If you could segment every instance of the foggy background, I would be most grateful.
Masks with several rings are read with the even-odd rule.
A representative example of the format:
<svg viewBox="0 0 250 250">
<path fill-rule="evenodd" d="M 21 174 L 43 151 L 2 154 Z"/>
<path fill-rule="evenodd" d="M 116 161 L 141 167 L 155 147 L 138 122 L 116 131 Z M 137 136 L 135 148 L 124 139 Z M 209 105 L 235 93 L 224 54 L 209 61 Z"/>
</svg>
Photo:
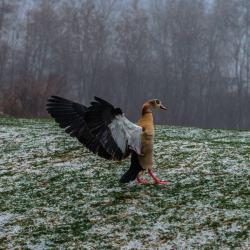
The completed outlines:
<svg viewBox="0 0 250 250">
<path fill-rule="evenodd" d="M 140 108 L 143 102 L 150 98 L 160 98 L 168 107 L 168 112 L 156 112 L 156 123 L 208 127 L 250 129 L 250 0 L 244 0 L 136 0 L 77 0 L 73 1 L 59 0 L 0 0 L 0 113 L 21 117 L 46 117 L 45 104 L 48 96 L 55 94 L 87 104 L 96 95 L 106 99 L 122 109 L 130 119 L 136 120 L 140 114 Z"/>
</svg>

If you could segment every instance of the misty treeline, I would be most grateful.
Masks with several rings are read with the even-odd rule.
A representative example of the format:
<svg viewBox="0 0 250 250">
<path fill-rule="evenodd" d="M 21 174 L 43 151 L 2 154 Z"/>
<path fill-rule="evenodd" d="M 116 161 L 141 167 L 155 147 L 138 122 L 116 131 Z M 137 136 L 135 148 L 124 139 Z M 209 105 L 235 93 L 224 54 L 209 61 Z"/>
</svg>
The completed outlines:
<svg viewBox="0 0 250 250">
<path fill-rule="evenodd" d="M 95 95 L 105 98 L 123 109 L 129 118 L 134 120 L 139 116 L 141 104 L 149 98 L 158 98 L 169 107 L 166 113 L 156 112 L 156 122 L 161 123 L 207 127 L 238 128 L 250 128 L 250 0 L 147 0 L 78 0 L 72 1 L 54 0 L 0 0 L 0 111 L 8 115 L 32 117 L 46 116 L 45 104 L 48 96 L 55 94 L 87 104 Z"/>
</svg>

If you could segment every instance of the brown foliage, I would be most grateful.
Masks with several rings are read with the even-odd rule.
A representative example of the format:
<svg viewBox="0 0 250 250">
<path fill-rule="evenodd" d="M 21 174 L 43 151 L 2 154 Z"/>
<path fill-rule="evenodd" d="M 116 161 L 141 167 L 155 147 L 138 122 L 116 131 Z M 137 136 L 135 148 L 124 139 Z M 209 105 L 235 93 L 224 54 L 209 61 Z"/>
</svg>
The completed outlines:
<svg viewBox="0 0 250 250">
<path fill-rule="evenodd" d="M 64 91 L 66 91 L 67 87 L 67 83 L 60 77 L 54 76 L 50 76 L 47 81 L 43 82 L 37 82 L 32 79 L 21 79 L 15 82 L 15 86 L 13 87 L 11 91 L 7 90 L 4 96 L 2 104 L 2 109 L 3 113 L 13 116 L 20 117 L 43 117 L 48 116 L 46 109 L 46 102 L 48 97 L 52 95 L 62 95 Z"/>
</svg>

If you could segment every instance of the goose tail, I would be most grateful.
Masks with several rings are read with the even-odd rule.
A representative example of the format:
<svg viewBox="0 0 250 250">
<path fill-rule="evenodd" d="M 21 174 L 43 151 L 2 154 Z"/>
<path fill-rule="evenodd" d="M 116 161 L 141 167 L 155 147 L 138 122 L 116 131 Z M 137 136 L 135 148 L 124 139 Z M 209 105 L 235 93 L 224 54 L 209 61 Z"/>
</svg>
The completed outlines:
<svg viewBox="0 0 250 250">
<path fill-rule="evenodd" d="M 130 167 L 123 175 L 120 180 L 121 183 L 127 183 L 135 180 L 140 171 L 144 170 L 141 166 L 139 162 L 139 160 L 138 155 L 134 152 L 133 151 L 131 158 L 131 163 Z"/>
</svg>

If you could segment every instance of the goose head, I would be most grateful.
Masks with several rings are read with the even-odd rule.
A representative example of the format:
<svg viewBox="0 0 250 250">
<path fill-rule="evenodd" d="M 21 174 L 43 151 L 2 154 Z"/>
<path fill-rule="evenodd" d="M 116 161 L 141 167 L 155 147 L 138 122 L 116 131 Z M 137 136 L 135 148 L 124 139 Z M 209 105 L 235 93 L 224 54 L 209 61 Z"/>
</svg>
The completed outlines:
<svg viewBox="0 0 250 250">
<path fill-rule="evenodd" d="M 158 108 L 163 110 L 167 110 L 167 109 L 162 103 L 159 99 L 153 99 L 149 101 L 152 108 Z"/>
<path fill-rule="evenodd" d="M 150 112 L 154 109 L 156 109 L 167 110 L 167 109 L 162 103 L 159 99 L 153 99 L 149 100 L 143 104 L 142 113 L 145 113 Z"/>
</svg>

